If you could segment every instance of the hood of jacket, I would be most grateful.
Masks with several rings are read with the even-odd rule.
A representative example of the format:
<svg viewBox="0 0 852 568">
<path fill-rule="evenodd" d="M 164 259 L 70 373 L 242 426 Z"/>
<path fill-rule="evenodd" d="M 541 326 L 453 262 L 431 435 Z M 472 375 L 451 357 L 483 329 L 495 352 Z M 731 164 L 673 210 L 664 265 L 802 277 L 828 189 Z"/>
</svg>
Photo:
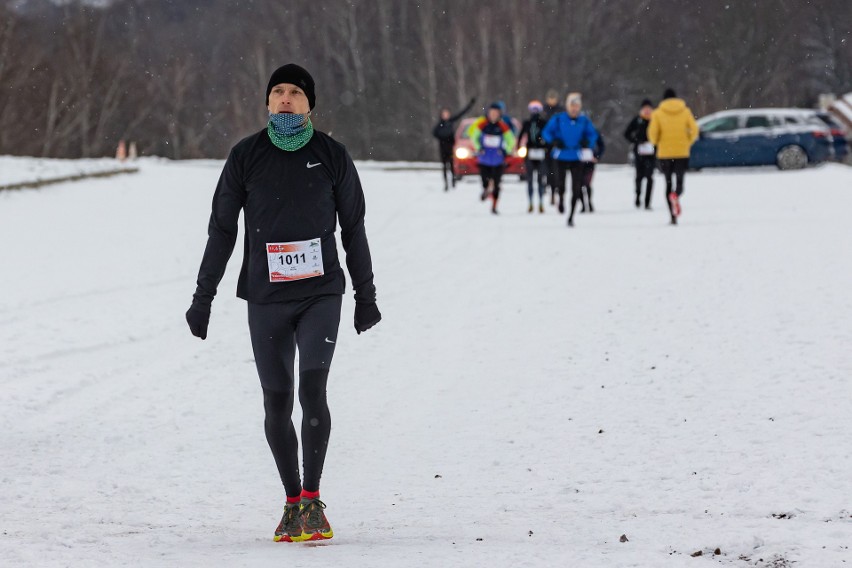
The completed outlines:
<svg viewBox="0 0 852 568">
<path fill-rule="evenodd" d="M 671 99 L 666 99 L 659 104 L 659 109 L 667 113 L 672 114 L 677 114 L 682 112 L 686 109 L 686 105 L 684 100 L 679 98 L 669 98 Z"/>
</svg>

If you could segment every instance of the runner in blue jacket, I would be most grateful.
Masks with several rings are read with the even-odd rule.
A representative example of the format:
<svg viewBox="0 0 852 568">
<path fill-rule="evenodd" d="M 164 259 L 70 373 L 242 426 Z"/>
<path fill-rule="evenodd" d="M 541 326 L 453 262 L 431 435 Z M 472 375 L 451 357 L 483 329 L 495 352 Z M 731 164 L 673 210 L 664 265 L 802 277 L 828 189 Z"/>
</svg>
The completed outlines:
<svg viewBox="0 0 852 568">
<path fill-rule="evenodd" d="M 559 197 L 559 212 L 565 212 L 564 200 L 566 173 L 571 170 L 572 190 L 571 208 L 567 225 L 573 227 L 573 218 L 577 202 L 582 200 L 582 190 L 584 167 L 584 162 L 595 161 L 589 148 L 594 148 L 598 137 L 597 131 L 588 117 L 581 113 L 582 103 L 579 93 L 570 93 L 567 98 L 567 112 L 556 113 L 547 123 L 541 137 L 553 146 L 551 154 L 556 164 L 557 172 L 556 180 Z M 583 145 L 587 145 L 587 152 L 583 151 Z"/>
</svg>

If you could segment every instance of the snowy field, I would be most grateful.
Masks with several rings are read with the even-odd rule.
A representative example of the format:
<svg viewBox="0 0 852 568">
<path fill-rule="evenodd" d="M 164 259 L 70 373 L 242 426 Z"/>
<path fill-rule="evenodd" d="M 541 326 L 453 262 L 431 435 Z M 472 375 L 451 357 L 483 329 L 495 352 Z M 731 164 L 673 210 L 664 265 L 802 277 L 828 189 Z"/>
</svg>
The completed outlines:
<svg viewBox="0 0 852 568">
<path fill-rule="evenodd" d="M 360 169 L 368 201 L 367 220 L 383 322 L 359 337 L 351 326 L 353 300 L 349 291 L 329 385 L 334 429 L 321 490 L 336 537 L 318 546 L 271 542 L 283 505 L 283 491 L 263 435 L 261 395 L 248 337 L 245 304 L 233 296 L 242 248 L 238 245 L 215 303 L 207 342 L 191 337 L 184 321 L 206 238 L 209 204 L 222 162 L 140 161 L 141 173 L 0 194 L 0 566 L 16 566 L 675 567 L 710 566 L 835 567 L 852 564 L 852 252 L 852 169 L 835 164 L 793 173 L 766 168 L 688 173 L 680 226 L 669 227 L 659 178 L 652 213 L 632 207 L 632 171 L 625 167 L 601 168 L 596 175 L 596 214 L 577 216 L 574 230 L 549 206 L 545 215 L 527 215 L 525 187 L 510 179 L 497 218 L 489 213 L 472 178 L 444 194 L 437 171 L 367 163 Z M 2 158 L 5 171 L 16 169 L 13 159 Z"/>
</svg>

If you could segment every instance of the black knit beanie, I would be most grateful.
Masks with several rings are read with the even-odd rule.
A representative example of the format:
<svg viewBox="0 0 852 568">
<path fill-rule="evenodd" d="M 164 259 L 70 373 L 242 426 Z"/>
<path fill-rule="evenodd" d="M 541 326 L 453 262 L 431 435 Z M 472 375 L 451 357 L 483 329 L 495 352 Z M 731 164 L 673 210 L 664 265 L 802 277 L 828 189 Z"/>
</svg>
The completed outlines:
<svg viewBox="0 0 852 568">
<path fill-rule="evenodd" d="M 676 94 L 674 90 L 671 88 L 667 88 L 664 92 L 663 97 L 661 98 L 665 99 L 672 98 L 676 98 Z"/>
<path fill-rule="evenodd" d="M 314 80 L 307 70 L 295 64 L 287 64 L 280 67 L 273 72 L 268 84 L 266 91 L 266 99 L 265 104 L 269 105 L 269 95 L 275 86 L 282 83 L 287 83 L 295 85 L 302 89 L 305 93 L 309 103 L 310 109 L 313 109 L 316 101 Z"/>
<path fill-rule="evenodd" d="M 646 106 L 654 107 L 652 106 L 654 106 L 651 100 L 647 98 L 643 99 L 640 105 L 640 108 Z"/>
</svg>

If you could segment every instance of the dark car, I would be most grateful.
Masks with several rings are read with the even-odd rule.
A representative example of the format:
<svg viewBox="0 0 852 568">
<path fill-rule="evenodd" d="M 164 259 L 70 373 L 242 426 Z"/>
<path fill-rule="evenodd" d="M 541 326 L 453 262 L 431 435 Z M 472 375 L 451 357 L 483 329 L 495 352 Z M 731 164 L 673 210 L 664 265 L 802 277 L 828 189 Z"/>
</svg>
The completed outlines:
<svg viewBox="0 0 852 568">
<path fill-rule="evenodd" d="M 472 141 L 469 139 L 468 130 L 471 125 L 478 118 L 469 118 L 461 121 L 456 132 L 456 143 L 454 149 L 454 173 L 457 179 L 470 175 L 479 175 L 479 168 Z M 516 147 L 510 155 L 506 157 L 506 166 L 503 174 L 515 174 L 524 179 L 525 173 L 525 166 L 524 157 L 519 155 L 516 141 Z M 519 120 L 512 118 L 516 133 L 520 131 L 520 126 Z"/>
<path fill-rule="evenodd" d="M 797 169 L 832 159 L 834 154 L 833 140 L 829 127 L 807 109 L 736 109 L 715 113 L 699 119 L 700 137 L 691 148 L 689 164 L 690 168 L 698 169 L 707 167 L 775 165 L 780 169 Z"/>
</svg>

